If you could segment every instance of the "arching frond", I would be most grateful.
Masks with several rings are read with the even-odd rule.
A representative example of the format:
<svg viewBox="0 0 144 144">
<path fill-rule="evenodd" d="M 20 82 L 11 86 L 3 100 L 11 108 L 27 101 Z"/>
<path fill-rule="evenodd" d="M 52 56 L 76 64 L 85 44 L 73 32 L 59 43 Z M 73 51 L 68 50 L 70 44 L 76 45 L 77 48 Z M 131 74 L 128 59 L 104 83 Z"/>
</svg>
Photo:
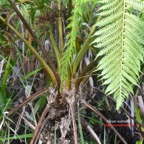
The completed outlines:
<svg viewBox="0 0 144 144">
<path fill-rule="evenodd" d="M 107 94 L 113 94 L 117 102 L 117 110 L 121 106 L 124 99 L 128 97 L 129 92 L 133 93 L 132 84 L 138 85 L 138 80 L 140 69 L 140 65 L 143 60 L 144 48 L 143 50 L 144 40 L 144 24 L 142 20 L 138 16 L 131 12 L 133 10 L 140 11 L 144 11 L 144 5 L 136 0 L 101 0 L 100 2 L 102 5 L 100 9 L 100 16 L 103 18 L 96 24 L 99 28 L 97 32 L 94 34 L 97 38 L 95 39 L 94 43 L 96 43 L 95 48 L 101 48 L 98 56 L 102 57 L 99 64 L 98 69 L 101 70 L 101 75 L 105 85 L 108 85 L 106 91 Z"/>
</svg>

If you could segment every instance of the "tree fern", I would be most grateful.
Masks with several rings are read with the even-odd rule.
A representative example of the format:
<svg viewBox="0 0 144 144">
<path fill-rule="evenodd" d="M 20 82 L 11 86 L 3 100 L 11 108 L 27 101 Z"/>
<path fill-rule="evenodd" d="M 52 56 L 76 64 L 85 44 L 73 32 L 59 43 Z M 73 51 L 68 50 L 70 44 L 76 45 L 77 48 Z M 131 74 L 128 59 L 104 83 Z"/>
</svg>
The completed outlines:
<svg viewBox="0 0 144 144">
<path fill-rule="evenodd" d="M 74 7 L 72 11 L 72 16 L 68 19 L 70 22 L 66 29 L 70 29 L 70 31 L 68 35 L 67 33 L 66 39 L 68 39 L 68 41 L 65 46 L 66 50 L 62 59 L 60 63 L 61 65 L 61 79 L 63 82 L 66 78 L 68 73 L 68 66 L 71 66 L 72 61 L 71 63 L 72 58 L 76 52 L 76 38 L 77 34 L 80 21 L 82 14 L 82 10 L 83 12 L 84 4 L 88 1 L 86 0 L 74 0 Z"/>
<path fill-rule="evenodd" d="M 143 60 L 144 48 L 143 50 L 144 40 L 144 24 L 142 20 L 133 12 L 138 11 L 140 12 L 144 10 L 144 5 L 140 2 L 136 0 L 100 0 L 101 8 L 100 6 L 100 11 L 99 15 L 103 18 L 96 24 L 98 28 L 97 32 L 94 34 L 96 37 L 94 43 L 96 43 L 95 47 L 101 49 L 97 56 L 102 58 L 101 59 L 98 66 L 98 70 L 102 70 L 101 71 L 102 80 L 104 80 L 104 85 L 107 85 L 106 94 L 114 94 L 114 98 L 116 99 L 117 103 L 117 110 L 121 106 L 124 99 L 128 97 L 129 92 L 133 93 L 132 85 L 138 85 L 138 80 L 140 69 L 140 65 Z"/>
</svg>

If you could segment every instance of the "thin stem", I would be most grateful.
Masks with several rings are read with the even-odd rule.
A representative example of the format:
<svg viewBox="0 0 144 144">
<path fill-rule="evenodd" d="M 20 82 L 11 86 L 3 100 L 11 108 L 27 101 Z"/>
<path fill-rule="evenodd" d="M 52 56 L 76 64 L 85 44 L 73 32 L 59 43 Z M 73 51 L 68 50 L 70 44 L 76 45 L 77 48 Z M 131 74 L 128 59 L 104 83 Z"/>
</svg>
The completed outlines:
<svg viewBox="0 0 144 144">
<path fill-rule="evenodd" d="M 92 39 L 91 38 L 91 37 L 95 29 L 95 26 L 93 26 L 90 33 L 89 34 L 83 45 L 78 54 L 74 62 L 73 70 L 73 74 L 75 74 L 78 66 L 82 58 L 85 54 L 88 49 L 88 45 L 94 40 Z"/>
<path fill-rule="evenodd" d="M 56 58 L 58 66 L 58 70 L 60 70 L 60 63 L 59 65 L 60 59 L 60 54 L 58 50 L 58 47 L 54 38 L 54 36 L 51 29 L 51 27 L 50 25 L 48 30 L 49 34 L 49 37 L 54 51 Z"/>
<path fill-rule="evenodd" d="M 58 25 L 59 37 L 59 41 L 60 53 L 61 58 L 62 57 L 64 50 L 63 36 L 63 27 L 61 13 L 61 0 L 57 0 L 58 4 L 57 3 L 58 7 L 58 11 L 60 16 L 58 18 Z"/>
<path fill-rule="evenodd" d="M 13 26 L 6 22 L 4 18 L 1 16 L 0 15 L 0 20 L 6 25 L 20 38 L 28 47 L 31 51 L 41 63 L 42 65 L 50 76 L 54 84 L 56 84 L 56 79 L 54 74 L 50 68 L 46 63 L 44 60 L 38 53 L 32 45 L 30 45 L 28 41 L 16 30 Z"/>
<path fill-rule="evenodd" d="M 76 81 L 75 84 L 76 89 L 78 89 L 80 83 L 86 75 L 89 71 L 90 72 L 91 69 L 96 65 L 96 61 L 92 60 L 89 65 L 86 66 L 83 70 L 81 74 L 78 75 L 80 76 L 78 76 Z M 90 74 L 89 76 L 91 76 Z"/>
<path fill-rule="evenodd" d="M 79 64 L 82 58 L 85 54 L 88 49 L 89 44 L 92 42 L 94 42 L 92 41 L 96 38 L 92 37 L 92 36 L 96 28 L 96 23 L 91 29 L 89 34 L 84 43 L 77 56 L 74 62 L 73 69 L 73 74 L 75 75 L 76 72 Z M 97 20 L 97 23 L 99 21 L 101 17 L 100 16 Z"/>
<path fill-rule="evenodd" d="M 23 23 L 26 28 L 29 32 L 38 45 L 41 50 L 46 58 L 47 58 L 48 62 L 50 68 L 53 73 L 53 75 L 55 78 L 57 83 L 58 91 L 60 90 L 60 77 L 57 72 L 52 62 L 49 58 L 48 53 L 46 53 L 46 52 L 43 48 L 40 41 L 39 40 L 33 32 L 32 30 L 24 18 L 16 7 L 14 3 L 10 0 L 8 0 L 11 5 L 12 6 L 14 10 L 17 14 Z"/>
</svg>

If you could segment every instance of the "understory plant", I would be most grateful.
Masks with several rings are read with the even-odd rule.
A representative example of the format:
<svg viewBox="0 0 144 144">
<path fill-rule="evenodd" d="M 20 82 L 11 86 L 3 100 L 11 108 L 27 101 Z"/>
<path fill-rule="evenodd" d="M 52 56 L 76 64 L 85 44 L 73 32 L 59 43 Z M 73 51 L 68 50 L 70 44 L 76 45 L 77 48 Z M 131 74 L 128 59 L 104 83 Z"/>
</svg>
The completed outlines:
<svg viewBox="0 0 144 144">
<path fill-rule="evenodd" d="M 107 96 L 112 95 L 116 101 L 116 109 L 118 110 L 130 95 L 134 94 L 134 85 L 139 86 L 139 79 L 141 72 L 141 63 L 143 62 L 144 26 L 143 18 L 144 2 L 137 0 L 84 0 L 59 0 L 55 1 L 45 0 L 22 0 L 16 1 L 8 0 L 8 3 L 1 2 L 0 10 L 4 9 L 0 16 L 0 20 L 2 23 L 0 26 L 2 35 L 0 35 L 0 41 L 3 46 L 3 41 L 10 43 L 11 49 L 17 53 L 22 63 L 28 56 L 31 61 L 35 55 L 35 61 L 38 61 L 39 66 L 35 71 L 35 66 L 32 67 L 32 72 L 26 70 L 24 63 L 22 67 L 22 72 L 24 75 L 21 79 L 23 82 L 25 79 L 27 84 L 30 77 L 32 77 L 42 70 L 45 75 L 39 74 L 46 82 L 46 86 L 49 92 L 48 102 L 43 104 L 47 105 L 43 111 L 38 123 L 35 123 L 35 129 L 34 134 L 30 142 L 32 144 L 37 141 L 36 135 L 41 133 L 47 121 L 51 127 L 51 123 L 55 127 L 49 130 L 54 133 L 54 140 L 56 143 L 56 135 L 61 134 L 59 140 L 64 143 L 64 137 L 66 140 L 66 135 L 61 135 L 64 133 L 61 127 L 65 124 L 63 120 L 67 121 L 68 130 L 72 122 L 74 140 L 71 141 L 76 144 L 78 142 L 76 126 L 75 113 L 79 101 L 81 101 L 88 107 L 100 116 L 92 107 L 85 102 L 85 95 L 91 96 L 93 93 L 93 88 L 97 81 L 97 77 L 101 80 L 100 85 L 101 83 Z M 79 128 L 81 131 L 80 136 L 82 141 L 83 137 L 80 121 L 79 110 L 78 113 L 78 120 Z M 3 75 L 5 79 L 4 83 L 6 84 L 7 78 L 11 71 L 4 70 L 5 74 Z M 6 85 L 4 85 L 0 92 L 0 97 L 2 97 L 2 93 L 4 93 L 3 98 L 5 98 Z M 125 142 L 114 128 L 112 128 L 119 138 Z M 71 114 L 72 120 L 68 119 Z M 17 56 L 11 55 L 14 57 L 18 60 Z M 106 121 L 105 116 L 101 118 Z M 96 80 L 96 81 L 92 80 L 93 76 Z M 9 67 L 9 63 L 5 66 Z M 94 74 L 99 75 L 94 77 Z M 38 133 L 38 128 L 41 131 Z M 85 85 L 87 89 L 85 91 Z M 18 110 L 17 108 L 14 112 Z"/>
</svg>

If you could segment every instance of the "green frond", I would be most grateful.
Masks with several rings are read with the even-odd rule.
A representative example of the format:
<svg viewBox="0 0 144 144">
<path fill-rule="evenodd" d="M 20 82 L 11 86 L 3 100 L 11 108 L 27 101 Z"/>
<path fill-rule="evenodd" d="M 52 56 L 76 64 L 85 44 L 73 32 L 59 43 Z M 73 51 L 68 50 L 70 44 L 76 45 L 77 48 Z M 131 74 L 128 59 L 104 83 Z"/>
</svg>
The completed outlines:
<svg viewBox="0 0 144 144">
<path fill-rule="evenodd" d="M 70 22 L 66 29 L 70 29 L 70 33 L 66 36 L 66 39 L 68 39 L 68 41 L 65 46 L 66 50 L 63 56 L 63 57 L 60 62 L 61 68 L 61 81 L 62 81 L 66 80 L 68 73 L 68 66 L 70 66 L 71 68 L 72 62 L 71 61 L 73 57 L 76 52 L 76 38 L 78 30 L 79 25 L 80 23 L 80 19 L 82 15 L 83 7 L 82 5 L 86 3 L 89 0 L 75 0 L 74 3 L 74 7 L 72 12 L 72 16 L 68 19 Z"/>
<path fill-rule="evenodd" d="M 129 93 L 133 93 L 132 85 L 138 85 L 138 81 L 140 70 L 140 66 L 143 61 L 144 55 L 144 51 L 143 47 L 144 43 L 144 24 L 142 20 L 137 16 L 131 13 L 130 14 L 130 10 L 134 9 L 138 11 L 144 11 L 144 5 L 142 2 L 135 0 L 100 0 L 101 6 L 99 15 L 103 18 L 96 24 L 99 28 L 94 35 L 96 36 L 94 43 L 96 43 L 95 47 L 100 48 L 100 52 L 96 55 L 102 57 L 99 63 L 98 68 L 101 72 L 101 79 L 104 80 L 103 84 L 107 86 L 106 92 L 109 96 L 109 94 L 114 94 L 114 98 L 116 99 L 117 103 L 117 110 L 121 106 L 125 98 L 129 97 Z"/>
</svg>

